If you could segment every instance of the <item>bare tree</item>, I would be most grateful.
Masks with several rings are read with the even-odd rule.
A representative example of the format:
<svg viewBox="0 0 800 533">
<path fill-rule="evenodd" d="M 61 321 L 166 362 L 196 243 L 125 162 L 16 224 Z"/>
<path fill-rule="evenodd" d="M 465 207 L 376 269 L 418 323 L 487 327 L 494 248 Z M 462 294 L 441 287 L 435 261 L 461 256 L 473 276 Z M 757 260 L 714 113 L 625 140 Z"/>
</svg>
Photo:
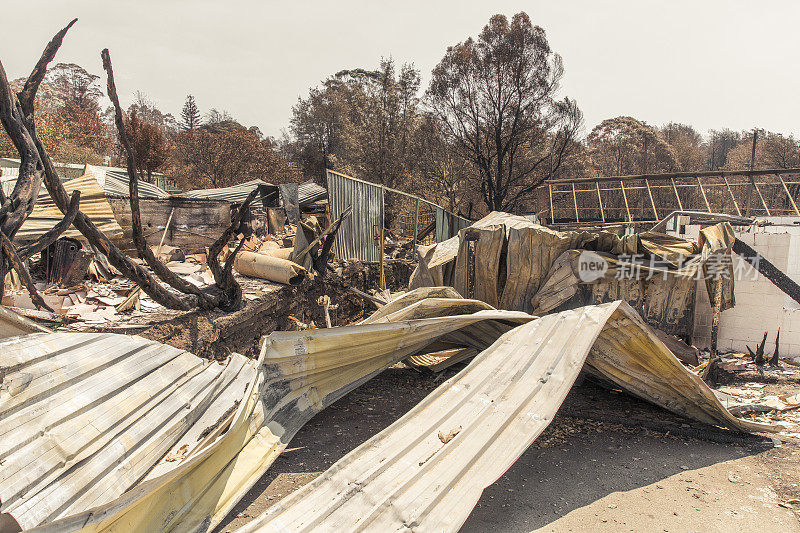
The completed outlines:
<svg viewBox="0 0 800 533">
<path fill-rule="evenodd" d="M 515 210 L 535 188 L 559 168 L 578 133 L 582 120 L 582 114 L 573 100 L 557 100 L 556 96 L 564 70 L 561 57 L 551 50 L 542 28 L 532 25 L 526 13 L 517 13 L 510 22 L 502 15 L 494 15 L 475 41 L 471 38 L 448 49 L 444 57 L 435 68 L 427 94 L 430 107 L 446 126 L 448 133 L 470 159 L 480 174 L 482 196 L 489 210 Z"/>
<path fill-rule="evenodd" d="M 241 302 L 241 289 L 232 274 L 233 262 L 243 240 L 222 266 L 217 258 L 224 246 L 240 229 L 243 214 L 258 193 L 264 193 L 259 189 L 254 190 L 234 215 L 230 226 L 209 250 L 208 263 L 216 282 L 202 291 L 176 275 L 154 257 L 143 239 L 138 201 L 138 182 L 135 157 L 126 130 L 115 87 L 110 57 L 106 49 L 101 55 L 108 78 L 108 94 L 114 104 L 116 125 L 121 142 L 125 150 L 130 181 L 130 194 L 134 239 L 139 254 L 155 272 L 159 279 L 123 254 L 94 224 L 78 207 L 79 195 L 69 199 L 55 168 L 37 133 L 34 112 L 34 98 L 49 63 L 55 56 L 67 32 L 77 18 L 57 34 L 48 44 L 21 91 L 14 94 L 0 62 L 0 120 L 21 158 L 19 177 L 14 189 L 8 199 L 0 192 L 0 246 L 2 253 L 0 264 L 0 280 L 11 265 L 16 269 L 38 306 L 47 308 L 33 285 L 21 259 L 42 249 L 72 223 L 94 247 L 105 255 L 111 264 L 153 299 L 168 308 L 188 310 L 197 307 L 206 308 L 219 307 L 226 310 L 237 308 Z M 12 243 L 13 236 L 33 209 L 42 181 L 54 202 L 65 215 L 64 220 L 21 254 L 16 252 Z M 163 286 L 159 278 L 180 292 L 175 292 Z"/>
</svg>

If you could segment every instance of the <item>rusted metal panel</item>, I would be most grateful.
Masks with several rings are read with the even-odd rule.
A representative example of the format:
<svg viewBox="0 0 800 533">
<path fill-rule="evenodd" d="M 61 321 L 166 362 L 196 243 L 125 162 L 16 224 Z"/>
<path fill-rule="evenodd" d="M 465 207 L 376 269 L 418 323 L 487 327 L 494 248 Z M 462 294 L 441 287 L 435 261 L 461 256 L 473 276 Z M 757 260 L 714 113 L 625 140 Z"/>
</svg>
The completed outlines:
<svg viewBox="0 0 800 533">
<path fill-rule="evenodd" d="M 179 247 L 186 251 L 203 250 L 217 239 L 230 224 L 231 204 L 220 200 L 206 200 L 185 198 L 174 196 L 167 199 L 153 198 L 144 198 L 139 201 L 140 212 L 145 238 L 150 245 L 160 243 L 166 227 L 167 234 L 164 243 Z M 128 198 L 109 197 L 108 201 L 120 225 L 125 229 L 124 238 L 132 242 L 130 202 Z M 173 220 L 167 229 L 166 223 L 173 212 Z"/>
<path fill-rule="evenodd" d="M 300 219 L 300 211 L 298 186 L 296 183 L 280 184 L 279 186 L 280 198 L 287 216 L 287 221 L 291 224 L 297 224 Z"/>
<path fill-rule="evenodd" d="M 342 259 L 356 259 L 369 262 L 378 262 L 380 254 L 377 238 L 384 219 L 384 189 L 378 185 L 354 179 L 328 169 L 327 173 L 329 202 L 332 219 L 337 219 L 348 207 L 352 207 L 352 215 L 343 220 L 334 243 L 336 256 Z"/>
<path fill-rule="evenodd" d="M 73 287 L 81 283 L 85 276 L 94 255 L 92 252 L 83 249 L 79 240 L 62 237 L 46 249 L 43 254 L 46 259 L 48 283 L 64 287 Z"/>
</svg>

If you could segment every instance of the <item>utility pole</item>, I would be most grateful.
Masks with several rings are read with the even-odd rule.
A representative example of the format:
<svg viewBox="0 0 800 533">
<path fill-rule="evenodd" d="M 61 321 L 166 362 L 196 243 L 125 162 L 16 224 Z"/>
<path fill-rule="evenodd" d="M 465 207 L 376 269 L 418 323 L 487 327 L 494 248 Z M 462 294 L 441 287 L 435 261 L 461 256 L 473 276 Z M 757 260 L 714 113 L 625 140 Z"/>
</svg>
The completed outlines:
<svg viewBox="0 0 800 533">
<path fill-rule="evenodd" d="M 750 218 L 751 204 L 751 198 L 752 192 L 755 187 L 754 177 L 751 173 L 749 176 L 750 184 L 747 189 L 746 204 L 746 209 L 745 216 Z M 753 128 L 753 138 L 751 154 L 750 166 L 749 170 L 752 172 L 755 168 L 755 159 L 756 147 L 758 135 L 758 128 Z"/>
<path fill-rule="evenodd" d="M 641 174 L 647 174 L 647 159 L 648 139 L 645 134 L 643 141 L 643 147 L 641 169 Z"/>
<path fill-rule="evenodd" d="M 753 132 L 753 139 L 751 155 L 750 166 L 750 171 L 754 170 L 755 160 L 756 146 L 758 135 L 758 129 L 754 129 Z"/>
</svg>

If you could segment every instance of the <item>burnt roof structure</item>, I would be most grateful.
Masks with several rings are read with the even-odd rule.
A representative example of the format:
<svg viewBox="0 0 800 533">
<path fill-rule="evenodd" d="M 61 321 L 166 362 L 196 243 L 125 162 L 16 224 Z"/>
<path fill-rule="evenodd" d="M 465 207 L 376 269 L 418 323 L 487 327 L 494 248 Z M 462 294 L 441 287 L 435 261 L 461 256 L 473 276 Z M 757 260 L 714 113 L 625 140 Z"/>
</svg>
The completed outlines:
<svg viewBox="0 0 800 533">
<path fill-rule="evenodd" d="M 549 181 L 537 189 L 538 215 L 552 225 L 589 225 L 655 223 L 674 211 L 692 211 L 727 214 L 743 217 L 770 217 L 783 216 L 800 217 L 800 169 L 771 169 L 761 170 L 686 172 L 603 177 L 561 179 Z"/>
</svg>

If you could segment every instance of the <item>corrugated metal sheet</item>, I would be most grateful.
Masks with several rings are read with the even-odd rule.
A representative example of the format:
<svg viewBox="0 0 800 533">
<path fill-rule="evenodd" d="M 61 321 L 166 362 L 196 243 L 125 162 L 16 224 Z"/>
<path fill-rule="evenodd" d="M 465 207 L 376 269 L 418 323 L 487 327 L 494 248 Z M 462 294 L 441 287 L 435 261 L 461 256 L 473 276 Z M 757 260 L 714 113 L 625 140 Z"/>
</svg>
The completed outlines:
<svg viewBox="0 0 800 533">
<path fill-rule="evenodd" d="M 3 306 L 0 306 L 0 339 L 23 335 L 35 332 L 49 332 L 50 330 L 25 317 L 19 315 Z M 0 378 L 0 383 L 3 381 Z"/>
<path fill-rule="evenodd" d="M 267 186 L 269 190 L 269 196 L 274 195 L 277 200 L 278 187 L 262 180 L 256 179 L 244 183 L 222 188 L 202 189 L 186 191 L 176 195 L 183 197 L 226 201 L 233 204 L 239 204 L 243 202 L 252 191 L 260 185 Z"/>
<path fill-rule="evenodd" d="M 85 166 L 82 164 L 73 164 L 54 162 L 55 169 L 61 180 L 68 180 L 80 177 L 85 174 Z M 17 172 L 13 175 L 18 175 L 18 170 L 20 163 L 20 159 L 16 158 L 0 158 L 0 167 L 5 167 L 2 175 L 6 175 L 7 170 L 14 168 Z"/>
<path fill-rule="evenodd" d="M 433 372 L 439 372 L 457 363 L 472 358 L 478 354 L 477 348 L 453 348 L 446 350 L 442 350 L 425 354 L 411 356 L 403 362 L 415 368 L 425 368 Z"/>
<path fill-rule="evenodd" d="M 103 183 L 103 189 L 107 195 L 112 196 L 128 198 L 130 196 L 129 191 L 129 177 L 126 171 L 118 171 L 104 170 L 99 166 L 100 171 L 104 172 L 105 176 Z M 140 198 L 169 198 L 170 194 L 165 191 L 154 184 L 139 179 L 137 184 Z"/>
<path fill-rule="evenodd" d="M 281 501 L 239 532 L 344 531 L 457 531 L 469 515 L 485 488 L 499 478 L 545 429 L 557 411 L 586 362 L 625 388 L 669 409 L 705 421 L 750 432 L 774 428 L 733 418 L 701 380 L 682 366 L 626 303 L 617 302 L 545 316 L 511 330 L 475 358 L 465 369 L 446 382 L 395 423 L 348 454 L 319 477 Z"/>
<path fill-rule="evenodd" d="M 197 438 L 208 428 L 214 428 L 224 414 L 237 405 L 247 384 L 255 378 L 255 363 L 236 354 L 224 365 L 203 360 L 185 351 L 134 336 L 80 333 L 37 333 L 0 341 L 0 367 L 4 373 L 0 401 L 0 498 L 3 513 L 9 513 L 25 529 L 110 502 L 138 483 L 176 445 L 187 444 L 188 452 L 204 442 Z M 180 464 L 167 462 L 167 470 Z"/>
<path fill-rule="evenodd" d="M 692 279 L 710 256 L 721 251 L 732 242 L 733 234 L 723 230 L 723 226 L 703 229 L 710 237 L 701 235 L 702 244 L 662 234 L 649 232 L 621 236 L 608 231 L 555 231 L 518 216 L 494 212 L 452 238 L 435 245 L 419 247 L 421 261 L 411 277 L 409 287 L 451 285 L 465 296 L 481 299 L 496 307 L 541 314 L 557 309 L 624 299 L 634 306 L 651 325 L 673 335 L 690 336 L 693 326 L 692 313 L 695 285 Z M 585 283 L 578 278 L 578 262 L 585 249 L 604 254 L 612 264 L 604 278 L 593 283 Z M 722 309 L 732 306 L 732 276 L 728 277 L 723 293 L 726 298 Z M 681 254 L 701 254 L 678 267 L 676 261 Z M 647 265 L 651 258 L 656 268 L 648 270 Z"/>
<path fill-rule="evenodd" d="M 312 181 L 306 182 L 298 185 L 298 192 L 299 202 L 301 207 L 315 202 L 327 198 L 328 194 L 327 190 L 323 187 Z"/>
<path fill-rule="evenodd" d="M 6 197 L 10 196 L 13 191 L 18 175 L 18 169 L 0 168 L 0 181 L 2 184 L 2 189 Z"/>
<path fill-rule="evenodd" d="M 379 232 L 384 220 L 384 191 L 381 186 L 354 179 L 328 169 L 327 174 L 329 204 L 333 219 L 338 218 L 348 207 L 352 207 L 352 214 L 343 221 L 334 243 L 336 256 L 342 259 L 358 259 L 362 261 L 374 262 L 379 260 L 379 248 L 375 232 Z"/>
<path fill-rule="evenodd" d="M 468 227 L 472 224 L 472 221 L 448 212 L 440 207 L 437 207 L 435 211 L 435 233 L 436 243 L 441 242 L 456 236 L 461 229 Z"/>
<path fill-rule="evenodd" d="M 108 504 L 71 515 L 44 527 L 41 531 L 96 531 L 119 530 L 164 531 L 204 531 L 213 528 L 262 475 L 281 452 L 298 429 L 315 414 L 385 368 L 440 338 L 460 333 L 471 338 L 485 337 L 492 323 L 508 327 L 506 323 L 523 322 L 531 318 L 521 313 L 498 311 L 486 311 L 460 316 L 446 316 L 464 308 L 464 303 L 456 299 L 445 299 L 438 306 L 440 318 L 419 319 L 430 314 L 430 309 L 420 306 L 403 314 L 404 320 L 397 322 L 298 332 L 275 332 L 264 339 L 257 378 L 251 380 L 252 392 L 239 393 L 242 400 L 229 430 L 210 444 L 198 443 L 198 451 L 170 471 L 161 474 L 158 465 L 147 477 L 145 481 Z M 501 334 L 495 331 L 489 334 L 495 340 Z M 479 309 L 485 309 L 485 304 L 475 302 Z M 173 446 L 173 451 L 182 441 L 182 437 Z"/>
<path fill-rule="evenodd" d="M 96 175 L 90 172 L 81 177 L 64 182 L 63 186 L 69 196 L 76 190 L 81 191 L 80 208 L 105 235 L 111 239 L 122 237 L 123 231 L 116 218 Z M 42 186 L 39 196 L 32 212 L 15 236 L 15 240 L 24 241 L 33 241 L 50 229 L 63 218 L 63 214 L 55 204 L 46 189 Z M 62 235 L 83 240 L 82 235 L 72 226 Z"/>
<path fill-rule="evenodd" d="M 312 416 L 387 367 L 411 355 L 430 352 L 434 342 L 478 348 L 483 351 L 469 367 L 409 414 L 426 413 L 407 425 L 401 420 L 371 443 L 387 452 L 384 461 L 351 461 L 359 468 L 378 468 L 379 483 L 365 479 L 359 491 L 347 489 L 342 498 L 312 504 L 315 494 L 301 503 L 307 507 L 300 520 L 316 520 L 329 503 L 333 514 L 354 502 L 357 510 L 336 523 L 320 521 L 322 529 L 349 530 L 354 516 L 375 522 L 401 520 L 407 515 L 384 513 L 384 505 L 369 506 L 358 495 L 368 495 L 394 510 L 420 511 L 419 520 L 433 524 L 444 513 L 454 525 L 467 516 L 481 489 L 503 471 L 548 422 L 586 359 L 591 368 L 631 392 L 672 410 L 708 422 L 746 430 L 768 430 L 772 428 L 732 418 L 701 380 L 686 370 L 626 304 L 618 302 L 536 319 L 522 312 L 492 310 L 484 302 L 460 299 L 450 288 L 434 287 L 406 293 L 397 305 L 388 304 L 374 322 L 345 327 L 294 332 L 275 332 L 264 339 L 258 362 L 234 354 L 226 366 L 207 362 L 180 350 L 136 337 L 82 333 L 37 333 L 0 341 L 0 366 L 4 375 L 0 398 L 0 512 L 7 512 L 26 528 L 41 524 L 41 531 L 207 531 L 212 529 L 265 472 L 297 431 Z M 449 444 L 436 445 L 438 432 L 451 433 L 457 422 L 462 429 Z M 398 471 L 397 462 L 416 457 L 396 476 L 380 476 L 384 469 Z M 387 492 L 398 493 L 398 508 L 384 496 Z M 166 453 L 176 457 L 174 464 L 162 460 Z M 436 485 L 459 487 L 456 491 L 441 490 Z M 460 466 L 489 464 L 468 471 Z M 426 506 L 405 502 L 418 497 Z M 459 386 L 473 383 L 474 393 Z M 394 428 L 404 433 L 402 438 L 393 436 Z"/>
</svg>

